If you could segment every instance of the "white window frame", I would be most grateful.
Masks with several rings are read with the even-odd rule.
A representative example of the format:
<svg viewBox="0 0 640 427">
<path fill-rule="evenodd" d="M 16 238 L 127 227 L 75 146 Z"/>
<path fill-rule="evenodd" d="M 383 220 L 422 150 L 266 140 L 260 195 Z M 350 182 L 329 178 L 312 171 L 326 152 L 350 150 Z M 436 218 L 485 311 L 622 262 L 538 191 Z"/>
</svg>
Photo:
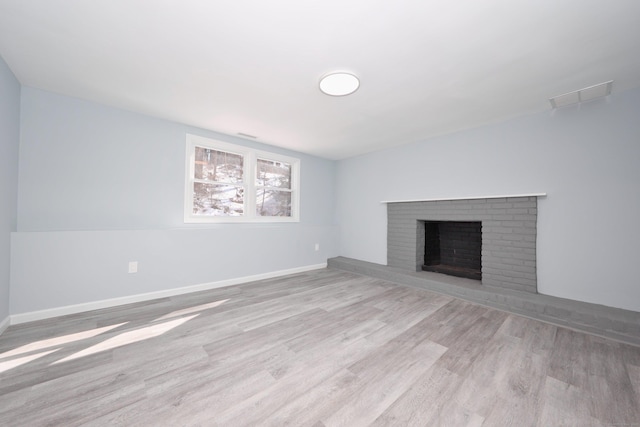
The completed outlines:
<svg viewBox="0 0 640 427">
<path fill-rule="evenodd" d="M 300 159 L 229 143 L 187 133 L 186 144 L 186 169 L 184 208 L 184 223 L 217 223 L 278 222 L 299 222 L 300 213 L 299 209 Z M 197 215 L 193 213 L 195 172 L 195 147 L 202 147 L 241 155 L 244 157 L 243 166 L 244 214 L 240 216 L 219 216 Z M 283 162 L 291 165 L 291 216 L 286 217 L 280 216 L 260 216 L 256 214 L 256 191 L 259 186 L 256 185 L 257 164 L 257 158 Z"/>
</svg>

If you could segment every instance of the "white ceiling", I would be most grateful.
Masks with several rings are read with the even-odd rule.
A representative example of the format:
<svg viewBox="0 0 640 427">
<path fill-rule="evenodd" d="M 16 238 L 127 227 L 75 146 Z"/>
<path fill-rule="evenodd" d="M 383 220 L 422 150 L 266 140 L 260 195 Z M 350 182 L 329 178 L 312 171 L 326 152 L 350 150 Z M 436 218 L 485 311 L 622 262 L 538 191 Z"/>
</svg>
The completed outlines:
<svg viewBox="0 0 640 427">
<path fill-rule="evenodd" d="M 270 0 L 0 0 L 0 53 L 22 84 L 234 135 L 240 132 L 258 136 L 258 141 L 332 159 L 339 159 L 550 108 L 549 97 L 614 79 L 613 93 L 640 86 L 640 0 L 627 0 Z M 336 69 L 358 74 L 362 84 L 355 94 L 345 97 L 329 97 L 318 90 L 319 77 Z"/>
</svg>

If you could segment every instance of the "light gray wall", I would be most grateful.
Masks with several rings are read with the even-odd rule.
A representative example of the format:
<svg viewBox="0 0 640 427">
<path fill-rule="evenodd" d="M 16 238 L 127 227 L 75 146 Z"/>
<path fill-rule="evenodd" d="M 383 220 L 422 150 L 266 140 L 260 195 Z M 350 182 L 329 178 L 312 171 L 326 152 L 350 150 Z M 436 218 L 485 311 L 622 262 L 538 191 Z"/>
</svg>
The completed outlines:
<svg viewBox="0 0 640 427">
<path fill-rule="evenodd" d="M 19 201 L 18 206 L 18 230 L 12 237 L 11 313 L 16 314 L 176 288 L 321 264 L 329 257 L 337 255 L 337 239 L 333 196 L 334 162 L 80 100 L 25 87 L 22 91 Z M 301 221 L 297 223 L 258 224 L 184 224 L 183 216 L 186 133 L 193 133 L 301 158 Z M 128 261 L 139 261 L 139 274 L 127 275 Z M 315 251 L 315 243 L 320 243 L 320 251 Z"/>
<path fill-rule="evenodd" d="M 345 160 L 338 162 L 336 181 L 336 208 L 340 231 L 340 255 L 386 265 L 386 207 L 380 201 L 465 196 L 482 196 L 545 192 L 549 195 L 539 200 L 537 253 L 538 271 L 538 291 L 544 294 L 640 311 L 640 280 L 637 269 L 640 251 L 640 91 L 636 89 L 578 107 L 546 112 Z"/>
<path fill-rule="evenodd" d="M 10 311 L 9 305 L 10 293 L 10 233 L 16 230 L 18 175 L 18 158 L 20 135 L 19 119 L 20 109 L 20 84 L 2 58 L 0 56 L 0 325 L 7 319 Z"/>
<path fill-rule="evenodd" d="M 301 158 L 301 224 L 328 224 L 334 222 L 333 187 L 334 162 L 183 125 L 40 90 L 24 87 L 22 91 L 22 137 L 18 215 L 18 231 L 190 228 L 183 221 L 185 134 L 191 133 Z"/>
</svg>

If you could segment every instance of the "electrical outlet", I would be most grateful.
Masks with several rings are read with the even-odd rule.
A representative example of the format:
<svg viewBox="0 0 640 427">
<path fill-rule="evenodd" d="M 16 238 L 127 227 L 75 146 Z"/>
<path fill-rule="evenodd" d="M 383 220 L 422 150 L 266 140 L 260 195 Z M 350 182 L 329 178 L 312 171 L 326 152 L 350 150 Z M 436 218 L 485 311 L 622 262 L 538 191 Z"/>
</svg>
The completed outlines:
<svg viewBox="0 0 640 427">
<path fill-rule="evenodd" d="M 315 245 L 315 251 L 319 251 L 320 249 L 320 245 L 321 244 L 317 243 Z"/>
<path fill-rule="evenodd" d="M 138 269 L 138 262 L 136 261 L 130 261 L 128 265 L 128 273 L 137 273 Z"/>
</svg>

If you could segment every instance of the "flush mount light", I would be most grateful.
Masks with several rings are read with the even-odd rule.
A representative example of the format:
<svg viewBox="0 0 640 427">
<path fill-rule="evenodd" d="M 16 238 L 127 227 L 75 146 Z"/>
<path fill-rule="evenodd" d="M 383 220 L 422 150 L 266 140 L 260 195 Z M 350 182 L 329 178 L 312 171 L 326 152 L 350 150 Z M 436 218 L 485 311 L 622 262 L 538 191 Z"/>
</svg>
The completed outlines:
<svg viewBox="0 0 640 427">
<path fill-rule="evenodd" d="M 343 96 L 348 95 L 354 92 L 358 89 L 360 83 L 358 78 L 352 74 L 344 72 L 335 72 L 325 75 L 320 81 L 320 90 L 324 93 L 331 96 Z"/>
<path fill-rule="evenodd" d="M 553 109 L 566 106 L 585 102 L 610 95 L 612 88 L 613 81 L 614 80 L 602 83 L 591 86 L 575 91 L 563 94 L 549 99 Z"/>
</svg>

